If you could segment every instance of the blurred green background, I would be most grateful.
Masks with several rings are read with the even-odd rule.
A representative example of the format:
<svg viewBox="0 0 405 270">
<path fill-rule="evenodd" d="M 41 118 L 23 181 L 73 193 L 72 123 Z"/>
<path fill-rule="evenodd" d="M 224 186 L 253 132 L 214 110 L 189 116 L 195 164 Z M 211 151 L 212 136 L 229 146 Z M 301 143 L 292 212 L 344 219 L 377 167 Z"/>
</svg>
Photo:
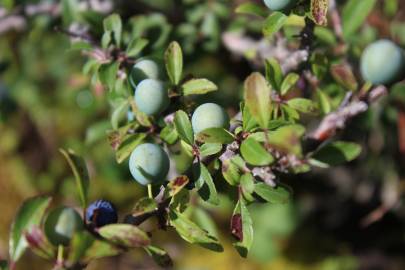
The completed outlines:
<svg viewBox="0 0 405 270">
<path fill-rule="evenodd" d="M 223 43 L 223 34 L 228 31 L 243 31 L 258 40 L 260 24 L 248 17 L 234 14 L 233 9 L 243 1 L 152 0 L 146 1 L 34 1 L 2 0 L 0 7 L 0 258 L 7 258 L 9 228 L 17 209 L 24 199 L 37 194 L 54 194 L 54 204 L 78 205 L 73 178 L 66 162 L 58 151 L 59 148 L 71 148 L 85 156 L 91 176 L 91 199 L 105 198 L 114 202 L 122 216 L 131 209 L 137 199 L 146 194 L 146 190 L 131 179 L 126 163 L 118 165 L 104 132 L 110 128 L 109 107 L 103 86 L 91 83 L 91 78 L 82 71 L 87 56 L 70 49 L 69 37 L 56 31 L 55 27 L 82 29 L 83 24 L 71 25 L 69 8 L 61 9 L 61 5 L 76 2 L 79 8 L 87 9 L 95 36 L 104 16 L 115 11 L 131 22 L 132 34 L 150 37 L 154 42 L 146 49 L 157 53 L 163 50 L 171 39 L 179 40 L 185 51 L 186 72 L 206 77 L 218 84 L 220 92 L 206 96 L 227 107 L 230 113 L 236 112 L 244 78 L 254 70 L 260 69 L 249 55 L 235 56 Z M 224 269 L 405 269 L 405 210 L 403 202 L 405 187 L 405 139 L 398 134 L 405 129 L 404 82 L 390 88 L 390 95 L 372 107 L 370 111 L 355 118 L 339 137 L 360 143 L 364 148 L 361 157 L 347 165 L 326 170 L 320 170 L 281 179 L 294 188 L 294 201 L 288 205 L 250 205 L 255 232 L 254 245 L 248 259 L 242 259 L 230 245 L 229 222 L 233 207 L 228 197 L 223 194 L 220 207 L 214 208 L 204 205 L 194 212 L 195 218 L 204 227 L 218 235 L 225 247 L 225 253 L 216 253 L 185 243 L 171 230 L 154 234 L 153 239 L 168 251 L 176 263 L 176 270 Z M 401 1 L 378 1 L 356 37 L 351 40 L 347 58 L 357 59 L 364 45 L 380 37 L 388 37 L 405 47 L 405 3 Z M 122 256 L 100 260 L 89 265 L 88 269 L 159 269 L 144 253 L 134 251 Z M 28 252 L 16 269 L 47 269 L 52 266 Z M 48 5 L 44 12 L 21 13 L 19 9 L 43 5 Z M 284 32 L 295 33 L 300 27 L 289 26 Z M 19 17 L 23 21 L 5 21 L 11 16 Z M 215 224 L 206 218 L 208 214 L 214 218 Z M 347 1 L 336 1 L 343 6 Z"/>
</svg>

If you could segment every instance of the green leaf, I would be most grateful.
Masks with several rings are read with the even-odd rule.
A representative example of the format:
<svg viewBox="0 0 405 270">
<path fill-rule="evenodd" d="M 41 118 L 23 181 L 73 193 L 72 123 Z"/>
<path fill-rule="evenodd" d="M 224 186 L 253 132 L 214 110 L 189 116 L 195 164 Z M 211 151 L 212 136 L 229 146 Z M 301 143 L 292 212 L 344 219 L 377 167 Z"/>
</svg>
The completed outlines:
<svg viewBox="0 0 405 270">
<path fill-rule="evenodd" d="M 269 59 L 265 60 L 265 68 L 266 78 L 270 83 L 271 84 L 273 89 L 275 89 L 280 92 L 281 86 L 283 79 L 283 75 L 279 62 L 274 58 Z"/>
<path fill-rule="evenodd" d="M 201 142 L 209 143 L 213 143 L 228 144 L 234 141 L 234 137 L 230 132 L 223 128 L 209 128 L 204 130 L 196 135 L 196 139 Z"/>
<path fill-rule="evenodd" d="M 126 50 L 126 55 L 129 57 L 134 57 L 138 55 L 148 44 L 150 42 L 146 39 L 140 38 L 134 38 L 128 45 L 128 46 Z"/>
<path fill-rule="evenodd" d="M 107 49 L 111 42 L 112 36 L 112 32 L 110 31 L 105 31 L 102 36 L 101 41 L 101 45 L 103 49 Z"/>
<path fill-rule="evenodd" d="M 239 200 L 235 207 L 231 220 L 231 231 L 232 235 L 236 238 L 237 242 L 233 243 L 234 246 L 238 252 L 242 257 L 247 257 L 249 251 L 252 245 L 253 241 L 253 222 L 246 206 L 243 200 Z"/>
<path fill-rule="evenodd" d="M 354 0 L 348 0 L 345 5 L 342 12 L 342 18 L 343 34 L 346 39 L 351 37 L 359 28 L 364 22 L 368 15 L 373 9 L 376 3 L 376 0 L 360 0 L 362 1 Z"/>
<path fill-rule="evenodd" d="M 240 5 L 235 9 L 235 13 L 245 14 L 254 15 L 261 17 L 263 17 L 267 16 L 268 12 L 263 6 L 254 3 L 248 2 L 247 2 Z"/>
<path fill-rule="evenodd" d="M 279 31 L 284 25 L 288 17 L 284 14 L 281 12 L 275 11 L 269 15 L 264 22 L 263 29 L 263 34 L 268 37 Z"/>
<path fill-rule="evenodd" d="M 218 90 L 218 87 L 212 82 L 206 79 L 192 79 L 185 82 L 182 86 L 182 92 L 184 96 L 205 94 L 214 91 Z"/>
<path fill-rule="evenodd" d="M 287 94 L 296 84 L 299 79 L 300 78 L 298 74 L 294 73 L 289 73 L 283 81 L 280 90 L 280 94 L 283 95 Z"/>
<path fill-rule="evenodd" d="M 317 53 L 313 53 L 310 59 L 311 67 L 313 74 L 319 79 L 317 80 L 322 80 L 328 72 L 329 60 L 326 56 L 325 54 Z"/>
<path fill-rule="evenodd" d="M 171 43 L 170 44 L 165 53 L 165 60 L 167 72 L 171 82 L 175 85 L 178 85 L 181 79 L 183 68 L 183 57 L 181 48 L 179 44 L 175 41 Z"/>
<path fill-rule="evenodd" d="M 298 111 L 290 106 L 284 105 L 286 104 L 281 104 L 281 111 L 283 115 L 283 118 L 287 120 L 288 121 L 294 122 L 300 118 Z"/>
<path fill-rule="evenodd" d="M 254 184 L 255 180 L 252 174 L 250 173 L 245 173 L 240 179 L 240 185 L 242 192 L 243 196 L 247 201 L 252 202 L 255 200 L 252 194 L 254 191 Z"/>
<path fill-rule="evenodd" d="M 319 88 L 316 92 L 317 97 L 320 109 L 323 114 L 328 114 L 331 110 L 331 103 L 328 96 L 321 90 Z"/>
<path fill-rule="evenodd" d="M 173 262 L 171 258 L 168 253 L 164 250 L 155 246 L 150 245 L 144 248 L 148 255 L 152 257 L 152 258 L 159 266 L 164 268 L 165 269 L 171 269 L 173 266 Z"/>
<path fill-rule="evenodd" d="M 202 229 L 197 225 L 186 217 L 185 215 L 178 212 L 176 210 L 170 209 L 169 216 L 170 223 L 176 230 L 181 237 L 186 241 L 193 244 L 197 244 L 203 247 L 214 251 L 221 252 L 223 251 L 223 248 L 216 238 L 207 232 Z"/>
<path fill-rule="evenodd" d="M 194 143 L 194 136 L 191 123 L 188 116 L 184 111 L 180 110 L 175 113 L 174 121 L 174 125 L 176 128 L 177 132 L 182 140 L 189 144 L 189 145 L 193 145 Z"/>
<path fill-rule="evenodd" d="M 305 130 L 304 126 L 298 125 L 288 125 L 281 127 L 274 131 L 270 131 L 268 137 L 268 143 L 275 148 L 282 152 L 299 156 L 301 156 L 301 146 L 300 137 L 304 134 Z"/>
<path fill-rule="evenodd" d="M 291 191 L 286 187 L 280 184 L 275 187 L 272 187 L 264 183 L 259 183 L 255 184 L 254 192 L 263 199 L 273 204 L 284 204 L 289 202 L 291 197 Z"/>
<path fill-rule="evenodd" d="M 124 251 L 116 246 L 109 243 L 105 241 L 96 239 L 93 235 L 86 231 L 80 231 L 75 234 L 71 242 L 70 251 L 67 260 L 69 264 L 73 265 L 78 262 L 87 263 L 92 260 L 105 257 L 114 256 Z"/>
<path fill-rule="evenodd" d="M 147 134 L 145 133 L 134 133 L 136 134 L 131 134 L 127 136 L 126 137 L 119 146 L 116 152 L 116 159 L 118 163 L 122 163 L 127 157 L 129 157 L 132 152 L 136 147 L 137 146 L 142 143 L 147 136 Z"/>
<path fill-rule="evenodd" d="M 76 0 L 62 0 L 61 2 L 62 16 L 63 25 L 66 27 L 70 26 L 72 23 L 78 19 L 78 14 L 80 14 L 78 1 Z"/>
<path fill-rule="evenodd" d="M 239 184 L 239 181 L 241 176 L 239 171 L 239 167 L 233 162 L 232 163 L 232 159 L 227 159 L 222 161 L 222 174 L 224 178 L 230 185 L 235 186 Z"/>
<path fill-rule="evenodd" d="M 241 102 L 242 120 L 242 127 L 244 131 L 250 131 L 256 127 L 258 126 L 258 125 L 257 121 L 253 118 L 247 106 L 246 106 L 242 103 Z"/>
<path fill-rule="evenodd" d="M 145 247 L 150 244 L 150 240 L 146 233 L 135 226 L 127 224 L 110 224 L 97 229 L 97 232 L 104 238 L 118 245 L 127 247 L 128 248 Z"/>
<path fill-rule="evenodd" d="M 312 100 L 303 98 L 294 98 L 287 101 L 287 104 L 292 108 L 303 113 L 312 114 L 316 114 L 318 110 L 316 103 L 315 104 Z"/>
<path fill-rule="evenodd" d="M 252 138 L 248 138 L 242 142 L 240 149 L 242 156 L 246 161 L 248 163 L 255 166 L 265 166 L 271 164 L 274 160 L 273 156 L 258 142 Z"/>
<path fill-rule="evenodd" d="M 85 50 L 92 50 L 93 48 L 91 44 L 87 42 L 83 41 L 78 41 L 76 42 L 72 42 L 70 46 L 69 51 L 75 51 L 80 50 L 78 51 Z"/>
<path fill-rule="evenodd" d="M 119 64 L 118 62 L 114 62 L 110 63 L 103 64 L 99 67 L 98 72 L 98 76 L 101 82 L 105 87 L 106 85 L 111 92 L 114 88 L 115 83 L 117 78 L 117 75 Z"/>
<path fill-rule="evenodd" d="M 39 226 L 47 208 L 49 207 L 51 201 L 51 197 L 35 197 L 29 199 L 25 201 L 19 209 L 12 225 L 10 234 L 9 243 L 9 254 L 11 262 L 15 262 L 21 257 L 28 246 L 24 233 L 29 231 L 34 226 Z"/>
<path fill-rule="evenodd" d="M 248 77 L 245 82 L 245 87 L 244 95 L 245 103 L 249 110 L 252 115 L 262 128 L 267 128 L 270 119 L 271 113 L 271 90 L 264 77 L 259 73 L 255 72 Z"/>
<path fill-rule="evenodd" d="M 201 145 L 199 149 L 201 157 L 205 157 L 217 154 L 218 153 L 222 150 L 222 144 L 220 143 L 206 143 L 202 145 Z"/>
<path fill-rule="evenodd" d="M 63 149 L 58 149 L 60 151 L 67 161 L 74 175 L 79 196 L 81 203 L 82 208 L 85 209 L 87 206 L 88 198 L 89 176 L 84 159 L 76 154 L 71 150 L 67 151 Z"/>
<path fill-rule="evenodd" d="M 117 14 L 112 14 L 106 18 L 103 22 L 104 30 L 112 32 L 117 46 L 120 47 L 121 42 L 122 30 L 122 22 L 120 16 Z"/>
<path fill-rule="evenodd" d="M 348 162 L 353 160 L 359 156 L 361 152 L 361 146 L 355 143 L 346 142 L 342 141 L 337 141 L 328 144 L 324 146 L 314 153 L 312 158 L 329 165 L 335 166 L 343 163 Z"/>
<path fill-rule="evenodd" d="M 170 145 L 174 144 L 178 139 L 179 136 L 177 131 L 176 128 L 175 129 L 173 125 L 168 125 L 164 127 L 160 133 L 160 138 L 165 142 Z"/>
<path fill-rule="evenodd" d="M 358 86 L 358 84 L 351 68 L 350 65 L 346 64 L 335 64 L 331 66 L 330 71 L 335 81 L 348 90 L 353 91 L 357 90 Z"/>
<path fill-rule="evenodd" d="M 326 45 L 331 46 L 336 46 L 337 42 L 337 38 L 334 32 L 330 29 L 326 27 L 316 26 L 314 30 L 314 33 L 316 37 L 318 40 Z"/>
<path fill-rule="evenodd" d="M 204 164 L 200 162 L 200 163 L 195 164 L 194 169 L 194 173 L 197 180 L 195 182 L 196 187 L 201 198 L 206 201 L 214 205 L 218 205 L 219 204 L 219 200 L 216 188 L 213 180 L 210 174 L 210 173 Z"/>
<path fill-rule="evenodd" d="M 327 26 L 327 16 L 329 0 L 311 0 L 311 4 L 310 9 L 312 17 L 312 18 L 317 25 Z"/>
</svg>

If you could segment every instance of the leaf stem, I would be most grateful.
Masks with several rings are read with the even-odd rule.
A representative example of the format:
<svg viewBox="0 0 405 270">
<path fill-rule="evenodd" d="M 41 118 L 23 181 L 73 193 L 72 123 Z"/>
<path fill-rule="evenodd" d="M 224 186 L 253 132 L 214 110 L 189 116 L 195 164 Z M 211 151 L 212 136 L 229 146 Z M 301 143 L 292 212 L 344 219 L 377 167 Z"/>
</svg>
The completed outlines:
<svg viewBox="0 0 405 270">
<path fill-rule="evenodd" d="M 152 199 L 153 199 L 152 186 L 153 185 L 149 184 L 147 185 L 148 191 L 148 197 Z"/>
<path fill-rule="evenodd" d="M 64 257 L 63 259 L 64 253 L 64 246 L 62 245 L 58 245 L 57 258 L 56 264 L 59 266 L 62 266 L 63 265 Z"/>
</svg>

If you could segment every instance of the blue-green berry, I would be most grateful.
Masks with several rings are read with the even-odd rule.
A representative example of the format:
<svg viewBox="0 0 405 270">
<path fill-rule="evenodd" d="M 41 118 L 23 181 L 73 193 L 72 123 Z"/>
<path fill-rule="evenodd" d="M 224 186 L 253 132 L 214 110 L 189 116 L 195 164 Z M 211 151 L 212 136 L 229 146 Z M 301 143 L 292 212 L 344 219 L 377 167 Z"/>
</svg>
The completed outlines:
<svg viewBox="0 0 405 270">
<path fill-rule="evenodd" d="M 135 91 L 135 102 L 138 109 L 142 112 L 149 116 L 156 115 L 160 113 L 165 109 L 166 109 L 169 103 L 168 91 L 167 90 L 162 82 L 154 79 L 145 79 L 138 84 Z"/>
<path fill-rule="evenodd" d="M 196 134 L 206 129 L 215 127 L 229 129 L 229 117 L 225 110 L 220 106 L 214 103 L 205 103 L 196 108 L 192 116 L 192 125 L 194 133 Z"/>
<path fill-rule="evenodd" d="M 405 60 L 404 53 L 401 48 L 391 41 L 389 40 L 383 39 L 375 42 L 367 46 L 367 47 L 363 52 L 360 63 L 361 71 L 364 80 L 368 81 L 374 84 L 389 84 L 400 78 L 400 76 L 404 74 Z"/>
<path fill-rule="evenodd" d="M 73 208 L 67 207 L 60 207 L 51 211 L 46 218 L 44 225 L 45 234 L 50 242 L 51 243 L 56 246 L 61 245 L 67 246 L 69 243 L 75 232 L 80 231 L 83 227 L 83 222 L 80 216 Z"/>
<path fill-rule="evenodd" d="M 135 180 L 139 183 L 143 185 L 154 184 L 158 184 L 162 182 L 166 179 L 170 164 L 168 156 L 161 146 L 156 144 L 148 143 L 143 143 L 145 144 L 138 145 L 135 149 L 131 154 L 129 161 L 129 168 L 132 175 Z"/>
<path fill-rule="evenodd" d="M 86 223 L 89 227 L 93 228 L 97 228 L 110 224 L 115 223 L 118 221 L 118 217 L 117 212 L 114 206 L 111 202 L 104 200 L 98 200 L 90 204 L 86 210 Z"/>
<path fill-rule="evenodd" d="M 129 79 L 131 86 L 135 89 L 137 84 L 138 84 L 145 79 L 153 79 L 157 80 L 161 79 L 162 74 L 160 65 L 155 61 L 150 59 L 143 59 L 135 64 L 132 68 L 130 74 Z"/>
<path fill-rule="evenodd" d="M 264 0 L 264 4 L 270 9 L 274 11 L 283 11 L 287 10 L 293 6 L 297 1 L 298 0 Z"/>
</svg>

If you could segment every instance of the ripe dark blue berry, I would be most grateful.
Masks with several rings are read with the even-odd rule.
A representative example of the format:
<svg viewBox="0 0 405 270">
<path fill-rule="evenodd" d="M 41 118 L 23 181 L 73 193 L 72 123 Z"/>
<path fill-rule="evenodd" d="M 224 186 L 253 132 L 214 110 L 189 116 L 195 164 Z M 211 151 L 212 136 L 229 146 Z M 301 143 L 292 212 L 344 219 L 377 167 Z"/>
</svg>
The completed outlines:
<svg viewBox="0 0 405 270">
<path fill-rule="evenodd" d="M 104 200 L 98 200 L 89 205 L 86 211 L 86 223 L 91 227 L 97 228 L 100 227 L 110 224 L 115 223 L 118 221 L 118 217 L 117 212 L 113 204 L 108 201 Z"/>
</svg>

